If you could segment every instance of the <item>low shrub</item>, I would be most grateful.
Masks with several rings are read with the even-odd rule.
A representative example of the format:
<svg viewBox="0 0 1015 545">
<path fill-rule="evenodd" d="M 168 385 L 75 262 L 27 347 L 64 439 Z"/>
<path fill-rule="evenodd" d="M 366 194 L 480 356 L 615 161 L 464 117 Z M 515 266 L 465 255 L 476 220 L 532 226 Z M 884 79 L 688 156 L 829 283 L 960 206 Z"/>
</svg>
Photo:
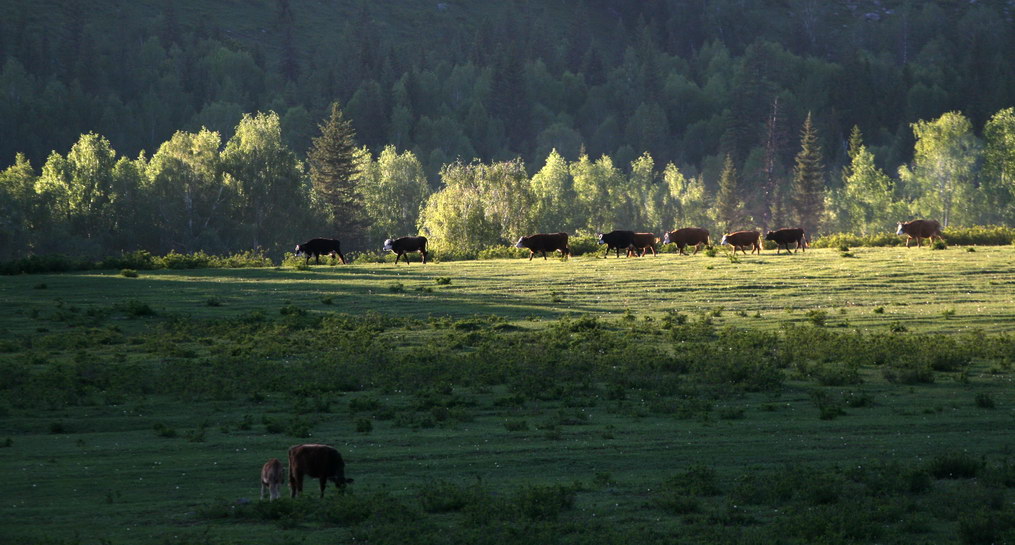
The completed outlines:
<svg viewBox="0 0 1015 545">
<path fill-rule="evenodd" d="M 979 460 L 967 454 L 959 452 L 952 452 L 937 456 L 927 464 L 927 472 L 936 479 L 968 479 L 975 478 L 983 467 L 983 463 Z"/>
</svg>

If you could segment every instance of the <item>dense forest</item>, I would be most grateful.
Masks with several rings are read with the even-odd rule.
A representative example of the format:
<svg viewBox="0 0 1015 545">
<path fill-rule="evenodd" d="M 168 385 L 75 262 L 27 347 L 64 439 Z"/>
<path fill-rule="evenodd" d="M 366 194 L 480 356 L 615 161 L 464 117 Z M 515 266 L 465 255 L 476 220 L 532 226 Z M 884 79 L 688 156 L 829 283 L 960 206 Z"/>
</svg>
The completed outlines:
<svg viewBox="0 0 1015 545">
<path fill-rule="evenodd" d="M 188 0 L 80 2 L 0 1 L 0 166 L 0 257 L 47 251 L 98 254 L 129 249 L 230 251 L 260 246 L 275 251 L 311 234 L 335 233 L 357 247 L 375 247 L 374 238 L 424 231 L 475 246 L 499 243 L 528 230 L 664 229 L 691 222 L 719 229 L 799 223 L 816 232 L 883 230 L 913 215 L 932 215 L 952 225 L 1013 222 L 1015 65 L 1015 2 L 765 0 L 429 2 L 229 1 L 210 4 Z M 321 162 L 310 158 L 328 123 L 348 123 L 355 145 L 345 198 L 317 178 Z"/>
</svg>

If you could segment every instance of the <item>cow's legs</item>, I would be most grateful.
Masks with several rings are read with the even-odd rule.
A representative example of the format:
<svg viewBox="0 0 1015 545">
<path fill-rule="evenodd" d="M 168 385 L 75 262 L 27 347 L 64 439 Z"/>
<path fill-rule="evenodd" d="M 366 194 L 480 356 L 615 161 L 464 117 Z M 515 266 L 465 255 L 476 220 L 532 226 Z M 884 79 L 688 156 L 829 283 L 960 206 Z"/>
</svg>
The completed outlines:
<svg viewBox="0 0 1015 545">
<path fill-rule="evenodd" d="M 325 493 L 327 482 L 327 477 L 323 477 L 321 478 L 320 479 L 320 497 L 323 498 Z"/>
<path fill-rule="evenodd" d="M 266 485 L 267 484 L 262 481 L 261 485 L 260 498 L 262 501 L 264 498 L 266 489 Z"/>
<path fill-rule="evenodd" d="M 303 477 L 301 473 L 291 472 L 289 482 L 291 497 L 294 498 L 302 491 L 302 477 Z"/>
<path fill-rule="evenodd" d="M 396 251 L 396 260 L 395 262 L 396 266 L 399 260 L 402 256 L 404 254 L 400 253 L 397 253 Z"/>
</svg>

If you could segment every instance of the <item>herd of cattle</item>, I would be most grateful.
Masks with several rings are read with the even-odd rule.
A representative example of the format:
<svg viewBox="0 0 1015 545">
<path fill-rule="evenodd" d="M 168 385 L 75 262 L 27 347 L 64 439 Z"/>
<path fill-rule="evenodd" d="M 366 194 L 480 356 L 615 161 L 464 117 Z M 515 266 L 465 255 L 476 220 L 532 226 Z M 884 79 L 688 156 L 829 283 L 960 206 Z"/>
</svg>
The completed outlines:
<svg viewBox="0 0 1015 545">
<path fill-rule="evenodd" d="M 290 496 L 294 498 L 302 492 L 304 476 L 319 479 L 321 498 L 330 480 L 340 489 L 354 480 L 345 478 L 345 463 L 339 452 L 331 446 L 319 444 L 293 445 L 288 452 Z M 607 246 L 607 257 L 610 249 L 615 249 L 618 259 L 621 248 L 627 251 L 627 256 L 643 256 L 650 249 L 655 255 L 655 245 L 661 241 L 652 233 L 638 233 L 631 231 L 614 231 L 599 235 L 598 242 Z M 537 253 L 546 258 L 547 252 L 560 252 L 566 257 L 571 255 L 567 233 L 541 234 L 520 237 L 514 247 L 530 249 L 530 261 Z M 676 244 L 681 254 L 685 254 L 685 247 L 694 246 L 696 254 L 703 245 L 710 245 L 709 231 L 699 228 L 685 228 L 665 233 L 662 244 Z M 285 469 L 279 459 L 273 458 L 264 463 L 261 473 L 261 500 L 268 492 L 269 500 L 279 499 L 281 487 L 285 480 Z M 936 220 L 915 220 L 910 222 L 898 222 L 897 235 L 907 235 L 907 247 L 914 238 L 920 247 L 924 238 L 941 239 L 941 226 Z M 296 246 L 296 256 L 316 257 L 318 264 L 320 255 L 337 255 L 342 263 L 346 263 L 338 240 L 326 239 L 314 239 Z M 427 239 L 420 236 L 385 240 L 384 250 L 396 253 L 396 264 L 405 253 L 420 252 L 425 264 Z M 778 253 L 784 246 L 790 252 L 790 245 L 795 243 L 797 249 L 806 250 L 807 241 L 803 228 L 787 228 L 768 232 L 764 240 L 776 242 Z M 739 231 L 723 235 L 720 245 L 728 244 L 746 254 L 749 246 L 752 254 L 761 252 L 761 233 L 757 231 Z"/>
<path fill-rule="evenodd" d="M 606 258 L 612 248 L 618 258 L 622 248 L 628 256 L 644 256 L 649 250 L 656 256 L 656 244 L 676 244 L 680 254 L 686 255 L 685 248 L 695 246 L 694 255 L 704 246 L 710 246 L 710 234 L 706 229 L 690 227 L 664 233 L 661 240 L 653 233 L 640 233 L 624 230 L 618 230 L 598 235 L 598 243 L 607 245 Z M 547 253 L 560 252 L 565 258 L 571 255 L 567 233 L 542 233 L 520 237 L 514 247 L 528 249 L 530 262 L 537 253 L 547 259 Z M 339 240 L 316 238 L 295 247 L 295 256 L 305 256 L 305 265 L 312 256 L 319 265 L 320 255 L 331 255 L 346 264 Z M 941 239 L 941 225 L 935 220 L 915 220 L 898 223 L 897 234 L 907 236 L 906 247 L 915 238 L 921 247 L 923 239 Z M 402 258 L 409 263 L 408 253 L 420 253 L 424 264 L 427 258 L 427 238 L 423 236 L 408 236 L 395 239 L 385 239 L 383 250 L 396 253 L 395 265 Z M 789 253 L 791 244 L 795 244 L 793 254 L 799 249 L 805 252 L 808 240 L 802 228 L 784 228 L 766 233 L 764 240 L 776 242 L 777 255 L 784 246 Z M 761 232 L 750 230 L 724 234 L 719 245 L 731 245 L 734 255 L 738 250 L 746 254 L 749 246 L 751 253 L 761 254 Z"/>
</svg>

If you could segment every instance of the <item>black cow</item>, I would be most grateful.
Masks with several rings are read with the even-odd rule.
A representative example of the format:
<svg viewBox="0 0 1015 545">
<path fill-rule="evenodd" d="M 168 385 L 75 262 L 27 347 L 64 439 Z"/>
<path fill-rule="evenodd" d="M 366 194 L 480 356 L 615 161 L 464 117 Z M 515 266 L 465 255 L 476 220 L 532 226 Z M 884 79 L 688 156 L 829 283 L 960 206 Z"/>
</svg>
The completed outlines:
<svg viewBox="0 0 1015 545">
<path fill-rule="evenodd" d="M 795 254 L 797 247 L 805 252 L 806 246 L 806 238 L 803 228 L 782 228 L 775 231 L 768 231 L 765 237 L 765 241 L 774 241 L 777 245 L 777 255 L 782 246 L 786 246 L 788 253 L 790 251 L 789 245 L 793 243 L 797 245 L 793 252 Z"/>
<path fill-rule="evenodd" d="M 425 236 L 407 237 L 409 236 L 396 239 L 385 239 L 383 250 L 396 252 L 396 259 L 395 264 L 397 265 L 399 259 L 406 253 L 419 252 L 422 256 L 422 263 L 426 264 L 427 252 L 427 240 Z M 404 262 L 409 263 L 409 259 L 407 255 Z"/>
<path fill-rule="evenodd" d="M 665 233 L 663 240 L 663 244 L 676 243 L 680 254 L 685 254 L 684 248 L 690 245 L 695 247 L 694 255 L 698 252 L 702 245 L 708 246 L 710 242 L 709 233 L 706 229 L 689 227 Z"/>
<path fill-rule="evenodd" d="M 331 446 L 319 444 L 304 444 L 291 446 L 288 453 L 289 469 L 289 481 L 291 497 L 295 498 L 303 489 L 303 476 L 319 479 L 322 499 L 329 480 L 335 483 L 337 488 L 343 488 L 348 483 L 352 483 L 354 479 L 346 479 L 344 473 L 344 462 L 339 452 Z"/>
<path fill-rule="evenodd" d="M 515 246 L 517 248 L 526 248 L 530 250 L 530 262 L 536 253 L 541 253 L 545 260 L 547 257 L 547 252 L 560 251 L 565 258 L 569 257 L 571 253 L 568 243 L 568 234 L 563 232 L 550 234 L 542 233 L 520 237 Z"/>
<path fill-rule="evenodd" d="M 337 255 L 341 262 L 345 265 L 346 261 L 340 249 L 340 241 L 333 239 L 316 238 L 302 244 L 297 244 L 294 252 L 296 256 L 304 255 L 306 258 L 305 264 L 308 263 L 311 256 L 315 257 L 315 263 L 319 264 L 319 255 Z"/>
<path fill-rule="evenodd" d="M 604 258 L 607 258 L 609 250 L 615 248 L 617 257 L 619 258 L 619 252 L 621 248 L 626 249 L 628 258 L 633 254 L 632 249 L 635 243 L 635 234 L 633 231 L 615 230 L 608 233 L 598 235 L 598 244 L 607 244 L 607 251 Z"/>
</svg>

